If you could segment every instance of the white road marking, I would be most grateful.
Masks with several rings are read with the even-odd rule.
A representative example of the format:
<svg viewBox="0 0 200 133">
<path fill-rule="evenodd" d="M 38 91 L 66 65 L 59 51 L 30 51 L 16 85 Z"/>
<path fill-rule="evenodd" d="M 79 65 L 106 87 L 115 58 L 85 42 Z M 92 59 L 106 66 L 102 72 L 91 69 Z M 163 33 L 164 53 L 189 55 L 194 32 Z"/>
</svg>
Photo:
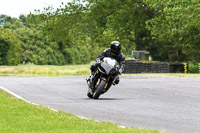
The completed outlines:
<svg viewBox="0 0 200 133">
<path fill-rule="evenodd" d="M 0 86 L 0 89 L 4 90 L 4 91 L 13 96 L 26 102 L 34 105 L 38 105 L 40 104 L 33 103 L 20 96 L 9 90 L 2 86 Z M 82 119 L 91 120 L 91 119 L 80 116 L 75 115 L 78 117 Z M 58 112 L 58 110 L 48 107 L 49 109 L 53 111 Z M 120 128 L 124 128 L 127 126 L 123 126 L 119 125 Z M 96 120 L 94 121 L 98 122 L 100 121 Z"/>
</svg>

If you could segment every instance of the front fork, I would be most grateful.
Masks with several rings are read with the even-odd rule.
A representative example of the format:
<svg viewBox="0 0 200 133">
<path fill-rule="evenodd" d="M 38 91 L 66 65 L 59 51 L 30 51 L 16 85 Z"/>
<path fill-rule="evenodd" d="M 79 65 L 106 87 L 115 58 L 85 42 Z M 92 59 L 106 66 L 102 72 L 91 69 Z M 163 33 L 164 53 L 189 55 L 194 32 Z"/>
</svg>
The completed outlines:
<svg viewBox="0 0 200 133">
<path fill-rule="evenodd" d="M 110 80 L 110 76 L 108 76 L 106 84 L 104 87 L 105 91 L 107 88 L 108 84 Z"/>
<path fill-rule="evenodd" d="M 104 76 L 104 74 L 100 72 L 99 72 L 98 68 L 93 75 L 92 73 L 88 79 L 88 84 L 89 88 L 90 88 L 94 91 L 97 87 L 99 84 L 101 80 L 105 80 L 106 82 L 105 86 L 104 87 L 104 91 L 107 91 L 117 78 L 115 77 L 113 81 L 111 82 L 113 83 L 110 83 L 111 77 L 110 76 L 106 77 L 108 76 Z M 101 75 L 98 75 L 99 74 Z"/>
<path fill-rule="evenodd" d="M 103 93 L 104 93 L 109 89 L 111 85 L 109 83 L 111 79 L 111 77 L 110 76 L 106 77 L 103 77 L 103 76 L 102 72 L 100 77 L 99 77 L 95 87 L 96 89 L 97 87 L 101 81 L 102 80 L 106 81 L 106 83 L 103 89 Z"/>
</svg>

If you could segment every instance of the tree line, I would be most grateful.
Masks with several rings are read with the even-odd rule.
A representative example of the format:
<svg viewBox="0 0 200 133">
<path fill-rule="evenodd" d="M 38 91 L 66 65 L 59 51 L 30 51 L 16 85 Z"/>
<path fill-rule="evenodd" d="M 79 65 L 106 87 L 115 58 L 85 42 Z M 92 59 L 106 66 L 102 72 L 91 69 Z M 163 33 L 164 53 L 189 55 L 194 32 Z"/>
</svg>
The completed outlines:
<svg viewBox="0 0 200 133">
<path fill-rule="evenodd" d="M 174 1 L 168 0 L 81 0 L 74 0 L 69 3 L 61 3 L 60 7 L 56 9 L 52 7 L 48 7 L 41 11 L 37 10 L 27 15 L 22 15 L 18 18 L 12 18 L 5 15 L 1 15 L 0 18 L 5 18 L 5 24 L 0 27 L 0 65 L 15 65 L 23 63 L 31 63 L 44 65 L 84 64 L 89 62 L 102 52 L 103 49 L 108 48 L 113 40 L 121 41 L 123 53 L 127 56 L 131 54 L 131 50 L 148 50 L 151 54 L 154 60 L 158 61 L 179 62 L 191 62 L 195 63 L 200 62 L 200 32 L 200 16 L 198 15 L 200 11 L 198 0 L 178 0 Z"/>
</svg>

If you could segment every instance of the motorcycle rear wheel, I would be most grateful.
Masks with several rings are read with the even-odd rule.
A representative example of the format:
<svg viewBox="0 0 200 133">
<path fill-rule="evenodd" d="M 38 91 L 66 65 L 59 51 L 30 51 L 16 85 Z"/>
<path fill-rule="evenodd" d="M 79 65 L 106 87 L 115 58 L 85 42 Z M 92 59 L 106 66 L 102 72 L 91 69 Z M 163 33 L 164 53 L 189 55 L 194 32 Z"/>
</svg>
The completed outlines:
<svg viewBox="0 0 200 133">
<path fill-rule="evenodd" d="M 101 95 L 106 84 L 106 81 L 102 80 L 101 80 L 98 86 L 93 95 L 94 100 L 95 99 L 98 99 L 100 95 Z"/>
</svg>

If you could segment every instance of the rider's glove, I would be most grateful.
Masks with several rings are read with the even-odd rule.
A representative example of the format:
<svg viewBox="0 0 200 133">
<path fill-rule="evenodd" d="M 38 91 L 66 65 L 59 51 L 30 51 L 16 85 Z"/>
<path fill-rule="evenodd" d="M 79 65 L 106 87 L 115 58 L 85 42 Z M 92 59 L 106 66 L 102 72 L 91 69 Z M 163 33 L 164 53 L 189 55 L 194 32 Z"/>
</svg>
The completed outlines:
<svg viewBox="0 0 200 133">
<path fill-rule="evenodd" d="M 121 69 L 119 69 L 119 73 L 121 74 L 123 70 Z"/>
<path fill-rule="evenodd" d="M 95 58 L 97 59 L 95 60 L 98 64 L 99 63 L 101 62 L 99 58 Z"/>
<path fill-rule="evenodd" d="M 116 69 L 116 73 L 119 73 L 119 68 L 116 67 L 115 71 Z"/>
</svg>

